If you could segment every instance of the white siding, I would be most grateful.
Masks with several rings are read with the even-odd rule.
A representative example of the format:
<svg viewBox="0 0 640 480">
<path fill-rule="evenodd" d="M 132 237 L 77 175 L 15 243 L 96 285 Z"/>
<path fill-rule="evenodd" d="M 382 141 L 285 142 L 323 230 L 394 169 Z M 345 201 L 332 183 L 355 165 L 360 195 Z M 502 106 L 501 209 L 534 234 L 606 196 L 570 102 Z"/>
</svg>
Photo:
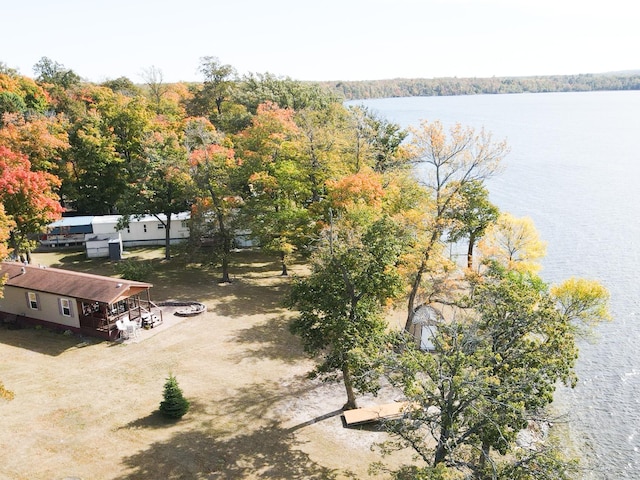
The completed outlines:
<svg viewBox="0 0 640 480">
<path fill-rule="evenodd" d="M 158 227 L 163 225 L 155 216 L 148 215 L 138 219 L 132 218 L 129 223 L 129 227 L 124 229 L 119 232 L 124 246 L 164 245 L 165 241 L 165 229 Z M 96 216 L 93 220 L 93 233 L 102 238 L 108 234 L 112 238 L 117 238 L 117 232 L 115 228 L 120 217 L 117 215 L 109 215 L 105 216 Z M 177 243 L 186 239 L 189 237 L 189 229 L 186 222 L 191 215 L 187 212 L 172 216 L 170 233 L 171 235 L 171 243 Z M 160 217 L 164 220 L 165 218 L 162 214 Z"/>
</svg>

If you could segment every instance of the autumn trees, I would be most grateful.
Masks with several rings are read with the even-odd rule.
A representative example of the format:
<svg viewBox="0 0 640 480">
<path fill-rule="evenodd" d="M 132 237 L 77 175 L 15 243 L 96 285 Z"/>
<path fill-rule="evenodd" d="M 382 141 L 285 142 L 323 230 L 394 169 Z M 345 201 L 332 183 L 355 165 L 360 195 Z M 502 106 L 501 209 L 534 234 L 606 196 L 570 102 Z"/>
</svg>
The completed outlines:
<svg viewBox="0 0 640 480">
<path fill-rule="evenodd" d="M 430 196 L 430 201 L 421 224 L 416 226 L 416 235 L 419 240 L 415 245 L 417 256 L 415 267 L 410 277 L 411 286 L 408 296 L 406 330 L 410 331 L 415 313 L 422 303 L 421 298 L 432 299 L 431 291 L 433 288 L 428 280 L 429 275 L 447 262 L 442 254 L 444 234 L 451 228 L 461 228 L 451 223 L 455 216 L 451 213 L 459 208 L 458 202 L 465 202 L 465 193 L 470 183 L 481 184 L 497 172 L 501 160 L 508 151 L 506 142 L 493 142 L 490 134 L 483 130 L 479 132 L 457 124 L 451 128 L 448 135 L 440 122 L 423 122 L 418 129 L 414 129 L 410 146 L 410 155 L 420 172 L 426 179 L 426 187 Z"/>
<path fill-rule="evenodd" d="M 11 225 L 9 232 L 9 245 L 15 255 L 26 261 L 30 261 L 30 252 L 37 246 L 32 236 L 41 232 L 45 226 L 60 217 L 62 210 L 55 190 L 60 184 L 58 178 L 46 172 L 31 170 L 31 165 L 26 155 L 15 153 L 6 147 L 0 146 L 0 203 L 3 207 L 4 214 L 10 216 L 11 224 L 5 219 L 4 224 L 5 228 Z"/>
<path fill-rule="evenodd" d="M 81 82 L 73 72 L 45 58 L 38 66 L 38 83 L 3 69 L 0 76 L 0 257 L 10 250 L 27 258 L 35 233 L 62 213 L 61 204 L 82 213 L 154 214 L 164 223 L 168 258 L 172 215 L 191 209 L 193 235 L 211 243 L 207 262 L 221 265 L 223 283 L 232 281 L 232 254 L 239 231 L 249 236 L 288 273 L 293 254 L 308 255 L 311 274 L 294 280 L 288 302 L 295 315 L 291 328 L 317 363 L 313 374 L 345 383 L 347 409 L 356 407 L 359 392 L 375 392 L 383 372 L 414 405 L 400 422 L 388 425 L 401 446 L 413 449 L 426 464 L 413 468 L 414 478 L 457 478 L 456 474 L 480 478 L 526 478 L 536 467 L 558 465 L 557 453 L 545 447 L 544 454 L 512 448 L 518 431 L 543 414 L 558 381 L 572 384 L 576 352 L 575 339 L 582 327 L 606 318 L 607 291 L 596 282 L 574 279 L 550 288 L 536 275 L 545 249 L 530 219 L 514 218 L 491 203 L 485 181 L 497 173 L 508 148 L 485 132 L 455 125 L 447 131 L 440 122 L 426 122 L 409 132 L 361 107 L 346 108 L 320 87 L 267 75 L 238 76 L 234 69 L 213 57 L 202 58 L 203 85 L 164 85 L 160 70 L 148 69 L 144 87 L 122 78 L 95 85 Z M 419 351 L 415 338 L 401 331 L 416 331 L 415 313 L 424 307 L 437 309 L 448 307 L 433 339 L 434 352 Z M 405 328 L 387 323 L 387 310 L 401 302 L 406 306 Z M 452 241 L 466 247 L 466 259 L 458 263 L 447 254 Z"/>
</svg>

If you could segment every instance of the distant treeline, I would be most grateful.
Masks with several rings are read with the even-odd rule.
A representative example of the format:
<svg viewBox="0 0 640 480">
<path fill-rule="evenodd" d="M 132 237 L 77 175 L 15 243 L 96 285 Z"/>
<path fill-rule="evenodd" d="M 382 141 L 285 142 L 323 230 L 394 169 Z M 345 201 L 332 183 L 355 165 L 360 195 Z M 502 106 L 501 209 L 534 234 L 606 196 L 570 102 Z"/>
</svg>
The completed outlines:
<svg viewBox="0 0 640 480">
<path fill-rule="evenodd" d="M 561 92 L 620 90 L 640 90 L 640 73 L 634 72 L 621 74 L 584 74 L 561 76 L 502 77 L 480 78 L 454 78 L 412 79 L 398 79 L 363 81 L 320 82 L 320 85 L 333 91 L 346 100 L 360 99 L 423 96 L 435 96 L 491 94 Z"/>
</svg>

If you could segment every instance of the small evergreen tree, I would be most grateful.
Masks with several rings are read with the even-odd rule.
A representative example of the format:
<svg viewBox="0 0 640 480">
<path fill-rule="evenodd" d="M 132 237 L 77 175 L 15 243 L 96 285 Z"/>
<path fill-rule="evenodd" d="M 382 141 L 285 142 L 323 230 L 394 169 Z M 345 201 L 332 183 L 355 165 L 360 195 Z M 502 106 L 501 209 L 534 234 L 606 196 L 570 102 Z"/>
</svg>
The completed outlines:
<svg viewBox="0 0 640 480">
<path fill-rule="evenodd" d="M 160 412 L 164 415 L 170 418 L 177 419 L 181 418 L 188 411 L 190 404 L 184 397 L 175 377 L 171 373 L 164 386 L 164 392 L 163 396 L 164 400 L 160 404 Z"/>
</svg>

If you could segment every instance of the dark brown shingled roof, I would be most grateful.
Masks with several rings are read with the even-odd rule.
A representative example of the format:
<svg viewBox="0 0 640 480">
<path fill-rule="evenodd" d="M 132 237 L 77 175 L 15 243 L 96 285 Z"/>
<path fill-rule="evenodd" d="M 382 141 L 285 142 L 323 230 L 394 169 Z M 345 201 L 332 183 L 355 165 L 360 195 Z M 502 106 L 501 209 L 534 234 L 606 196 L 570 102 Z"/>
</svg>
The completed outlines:
<svg viewBox="0 0 640 480">
<path fill-rule="evenodd" d="M 35 266 L 12 262 L 1 262 L 0 267 L 0 278 L 6 275 L 6 286 L 17 287 L 33 291 L 50 293 L 58 295 L 111 304 L 121 299 L 126 298 L 151 288 L 152 284 L 77 272 L 56 268 Z"/>
</svg>

